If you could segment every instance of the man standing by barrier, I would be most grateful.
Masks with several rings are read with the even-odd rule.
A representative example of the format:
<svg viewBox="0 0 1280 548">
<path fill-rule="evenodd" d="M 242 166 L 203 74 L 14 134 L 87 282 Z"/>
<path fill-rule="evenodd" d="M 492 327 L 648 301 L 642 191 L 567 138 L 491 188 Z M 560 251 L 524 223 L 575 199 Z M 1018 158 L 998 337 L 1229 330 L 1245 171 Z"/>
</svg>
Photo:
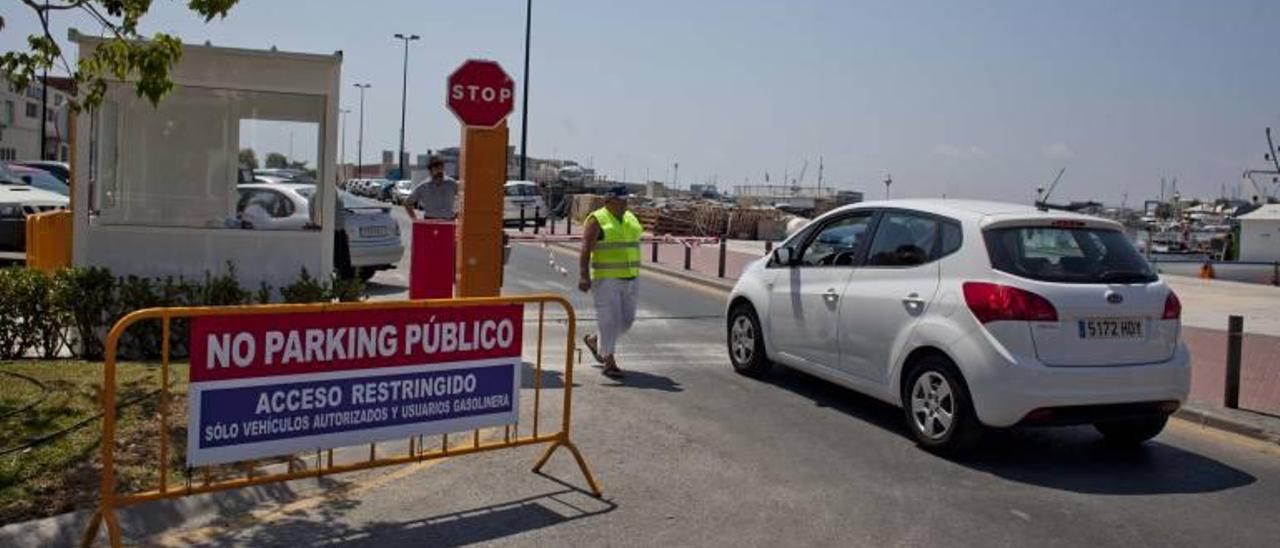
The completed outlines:
<svg viewBox="0 0 1280 548">
<path fill-rule="evenodd" d="M 422 219 L 454 220 L 457 215 L 456 205 L 457 201 L 458 185 L 457 181 L 445 175 L 443 159 L 433 155 L 427 164 L 432 178 L 417 185 L 404 200 L 405 209 L 411 219 L 418 219 L 415 209 L 423 210 Z"/>
<path fill-rule="evenodd" d="M 592 294 L 597 317 L 598 333 L 586 335 L 583 340 L 596 359 L 604 365 L 603 374 L 612 377 L 619 377 L 623 374 L 616 361 L 615 352 L 617 341 L 633 324 L 636 312 L 640 263 L 640 238 L 644 230 L 637 218 L 628 210 L 624 191 L 616 188 L 607 195 L 604 207 L 592 212 L 585 221 L 579 264 L 580 272 L 579 289 Z"/>
</svg>

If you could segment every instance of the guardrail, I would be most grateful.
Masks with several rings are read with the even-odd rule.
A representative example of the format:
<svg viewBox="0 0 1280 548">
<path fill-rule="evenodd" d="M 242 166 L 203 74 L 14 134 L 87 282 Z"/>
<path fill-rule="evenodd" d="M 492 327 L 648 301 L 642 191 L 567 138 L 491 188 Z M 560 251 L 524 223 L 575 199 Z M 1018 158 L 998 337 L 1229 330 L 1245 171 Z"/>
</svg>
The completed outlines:
<svg viewBox="0 0 1280 548">
<path fill-rule="evenodd" d="M 103 418 L 101 500 L 81 540 L 84 547 L 93 544 L 103 523 L 112 547 L 121 546 L 121 530 L 115 510 L 140 503 L 340 473 L 524 446 L 544 444 L 548 446 L 532 469 L 538 473 L 559 446 L 569 449 L 594 496 L 602 493 L 578 447 L 571 441 L 571 411 L 574 367 L 573 358 L 576 318 L 572 305 L 560 295 L 541 294 L 524 296 L 354 303 L 155 308 L 134 311 L 117 321 L 106 338 L 103 387 L 101 398 Z M 502 440 L 481 441 L 481 427 L 470 429 L 471 443 L 450 445 L 449 432 L 439 433 L 441 445 L 428 451 L 421 435 L 408 435 L 408 453 L 379 457 L 375 442 L 369 444 L 368 459 L 336 464 L 332 447 L 314 449 L 315 465 L 299 471 L 295 466 L 296 451 L 279 454 L 288 457 L 284 473 L 259 472 L 255 460 L 235 461 L 234 465 L 245 471 L 230 478 L 212 478 L 211 468 L 230 464 L 230 460 L 210 465 L 186 466 L 186 485 L 173 485 L 169 480 L 169 441 L 171 386 L 170 342 L 174 320 L 193 320 L 192 333 L 196 333 L 194 321 L 216 322 L 231 319 L 224 323 L 250 325 L 274 319 L 254 316 L 291 314 L 318 315 L 310 320 L 330 318 L 343 314 L 371 316 L 395 314 L 424 321 L 434 321 L 437 314 L 504 305 L 519 305 L 522 319 L 524 305 L 538 305 L 531 427 L 528 435 L 520 436 L 521 419 L 518 398 L 512 405 L 517 421 L 503 425 Z M 133 493 L 116 492 L 116 389 L 117 351 L 120 338 L 129 327 L 148 320 L 160 320 L 162 333 L 160 411 L 157 417 L 159 483 L 154 489 Z M 558 431 L 547 433 L 541 423 L 543 342 L 547 304 L 559 305 L 564 311 L 566 329 L 561 418 Z M 520 386 L 518 371 L 523 365 L 523 348 L 516 356 L 514 390 L 518 396 Z M 222 359 L 234 359 L 240 345 L 234 343 L 222 348 Z M 192 352 L 193 375 L 201 360 Z M 403 347 L 416 349 L 410 341 L 406 335 Z M 189 416 L 188 431 L 196 427 Z M 519 323 L 522 337 L 525 322 Z M 200 480 L 195 473 L 203 467 Z M 285 367 L 283 358 L 276 367 Z"/>
</svg>

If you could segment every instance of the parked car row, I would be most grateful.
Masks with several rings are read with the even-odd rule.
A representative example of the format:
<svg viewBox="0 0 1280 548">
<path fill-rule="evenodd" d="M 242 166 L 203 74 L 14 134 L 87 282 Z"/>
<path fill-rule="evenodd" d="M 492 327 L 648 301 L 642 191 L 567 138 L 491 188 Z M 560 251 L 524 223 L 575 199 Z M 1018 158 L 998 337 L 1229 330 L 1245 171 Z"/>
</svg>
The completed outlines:
<svg viewBox="0 0 1280 548">
<path fill-rule="evenodd" d="M 529 181 L 507 181 L 504 186 L 504 224 L 509 226 L 521 224 L 544 226 L 550 214 L 541 192 L 536 183 Z M 420 182 L 376 178 L 372 179 L 351 179 L 339 183 L 338 187 L 354 195 L 394 204 L 401 204 Z"/>
<path fill-rule="evenodd" d="M 352 179 L 339 183 L 339 187 L 354 195 L 386 202 L 398 203 L 395 198 L 395 190 L 402 186 L 411 189 L 411 181 L 406 180 L 396 181 L 379 178 L 374 179 Z M 408 194 L 407 189 L 403 195 Z"/>
</svg>

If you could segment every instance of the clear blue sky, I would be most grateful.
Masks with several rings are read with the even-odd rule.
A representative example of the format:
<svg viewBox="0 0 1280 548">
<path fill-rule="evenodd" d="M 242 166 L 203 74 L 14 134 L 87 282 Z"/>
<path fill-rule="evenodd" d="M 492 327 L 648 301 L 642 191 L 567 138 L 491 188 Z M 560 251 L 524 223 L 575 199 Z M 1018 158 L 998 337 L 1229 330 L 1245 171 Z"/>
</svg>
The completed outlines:
<svg viewBox="0 0 1280 548">
<path fill-rule="evenodd" d="M 1128 191 L 1130 205 L 1159 192 L 1160 177 L 1178 178 L 1184 194 L 1218 195 L 1222 183 L 1233 189 L 1245 167 L 1264 167 L 1263 127 L 1280 125 L 1280 5 L 1273 1 L 885 1 L 534 1 L 529 138 L 531 155 L 574 158 L 614 177 L 667 179 L 671 164 L 678 161 L 680 183 L 717 177 L 722 186 L 796 174 L 808 159 L 807 184 L 816 181 L 818 155 L 825 157 L 825 181 L 882 197 L 884 173 L 893 173 L 895 196 L 984 197 L 1025 201 L 1062 166 L 1068 170 L 1055 198 L 1098 198 L 1115 203 Z M 176 33 L 189 42 L 313 52 L 345 51 L 342 104 L 356 108 L 355 81 L 372 83 L 366 106 L 366 160 L 397 145 L 402 53 L 395 32 L 418 33 L 426 38 L 411 45 L 407 147 L 414 152 L 457 144 L 458 126 L 444 106 L 444 78 L 467 57 L 495 58 L 520 81 L 523 45 L 524 1 L 353 1 L 245 0 L 225 20 L 204 24 L 177 1 L 158 1 L 142 28 Z M 8 3 L 0 49 L 20 47 L 35 23 L 16 3 Z M 92 33 L 89 22 L 77 17 L 58 21 L 59 38 L 70 23 Z M 355 157 L 354 115 L 347 136 L 347 155 Z M 512 144 L 519 144 L 518 109 L 512 119 Z"/>
</svg>

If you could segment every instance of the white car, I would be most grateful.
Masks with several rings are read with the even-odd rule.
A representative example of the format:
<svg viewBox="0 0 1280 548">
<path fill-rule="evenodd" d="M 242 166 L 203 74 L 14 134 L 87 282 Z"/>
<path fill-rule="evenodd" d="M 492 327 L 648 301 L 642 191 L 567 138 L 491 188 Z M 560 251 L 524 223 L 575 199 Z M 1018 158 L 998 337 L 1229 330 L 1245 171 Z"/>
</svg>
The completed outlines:
<svg viewBox="0 0 1280 548">
<path fill-rule="evenodd" d="M 504 224 L 521 224 L 522 218 L 525 224 L 531 223 L 538 226 L 544 226 L 549 212 L 536 184 L 530 181 L 507 181 L 504 187 L 504 211 L 503 218 Z"/>
<path fill-rule="evenodd" d="M 415 187 L 419 184 L 411 180 L 398 180 L 391 190 L 390 197 L 392 203 L 398 204 L 402 204 Z"/>
<path fill-rule="evenodd" d="M 358 275 L 367 282 L 377 271 L 395 268 L 404 252 L 399 225 L 391 215 L 388 206 L 338 191 L 338 215 L 347 233 L 350 260 Z M 255 201 L 264 208 L 269 216 L 265 226 L 251 228 L 266 230 L 299 230 L 312 226 L 309 203 L 315 192 L 315 185 L 282 183 L 256 183 L 237 185 L 240 196 L 237 206 L 237 213 L 242 214 L 248 205 Z"/>
<path fill-rule="evenodd" d="M 727 317 L 728 345 L 732 366 L 744 375 L 762 375 L 775 361 L 902 407 L 909 430 L 922 447 L 943 454 L 958 454 L 975 445 L 986 426 L 1093 424 L 1109 442 L 1136 444 L 1158 435 L 1169 416 L 1185 402 L 1189 389 L 1189 353 L 1180 339 L 1181 302 L 1136 251 L 1118 223 L 1093 217 L 1010 204 L 956 200 L 901 200 L 855 204 L 829 212 L 790 237 L 769 256 L 750 264 L 731 293 Z"/>
<path fill-rule="evenodd" d="M 0 165 L 0 255 L 0 259 L 5 260 L 21 259 L 20 253 L 25 253 L 26 216 L 69 207 L 68 197 L 28 185 L 23 183 L 19 175 Z"/>
</svg>

